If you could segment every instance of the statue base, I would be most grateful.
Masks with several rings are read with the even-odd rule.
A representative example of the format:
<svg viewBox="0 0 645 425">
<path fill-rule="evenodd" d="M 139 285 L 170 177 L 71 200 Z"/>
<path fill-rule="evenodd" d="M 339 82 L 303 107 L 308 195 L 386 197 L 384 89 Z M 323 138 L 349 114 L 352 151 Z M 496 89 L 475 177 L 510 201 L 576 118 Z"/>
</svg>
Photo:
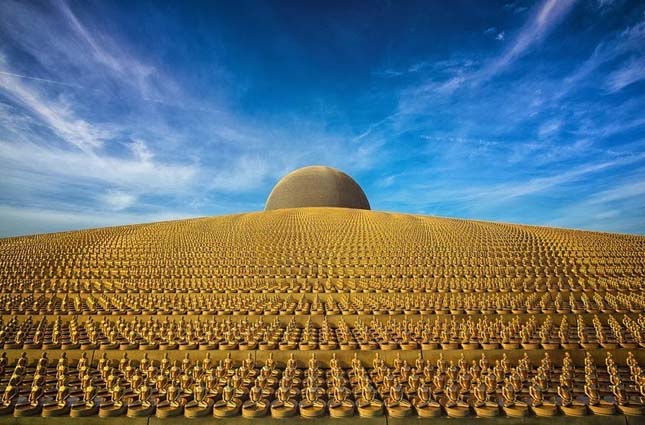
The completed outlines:
<svg viewBox="0 0 645 425">
<path fill-rule="evenodd" d="M 615 404 L 602 400 L 597 403 L 592 405 L 592 404 L 587 405 L 589 409 L 594 415 L 598 415 L 607 416 L 614 415 L 616 412 Z"/>
<path fill-rule="evenodd" d="M 15 403 L 11 402 L 13 403 L 5 404 L 0 404 L 0 416 L 11 414 L 13 412 L 15 405 Z"/>
<path fill-rule="evenodd" d="M 357 403 L 359 415 L 362 417 L 371 418 L 375 417 L 379 417 L 383 415 L 383 404 L 381 401 L 375 400 L 368 402 L 364 400 L 359 399 Z"/>
<path fill-rule="evenodd" d="M 222 400 L 217 401 L 214 405 L 213 412 L 213 416 L 218 417 L 228 417 L 235 416 L 239 414 L 241 409 L 242 403 L 239 399 L 234 399 L 233 401 L 229 402 Z"/>
<path fill-rule="evenodd" d="M 407 417 L 412 415 L 413 410 L 409 401 L 405 400 L 398 401 L 400 402 L 389 403 L 386 401 L 387 414 L 391 417 L 398 418 L 402 418 Z"/>
<path fill-rule="evenodd" d="M 440 404 L 435 401 L 430 401 L 426 402 L 418 402 L 413 405 L 416 409 L 418 416 L 422 418 L 435 418 L 441 416 L 441 408 Z"/>
<path fill-rule="evenodd" d="M 248 401 L 243 404 L 242 409 L 242 416 L 246 418 L 257 418 L 266 416 L 268 412 L 269 408 L 269 404 L 267 400 L 260 400 L 259 402 L 255 403 Z"/>
<path fill-rule="evenodd" d="M 562 405 L 561 404 L 560 408 L 565 415 L 569 416 L 573 416 L 578 417 L 587 415 L 586 405 L 582 403 L 576 401 L 566 406 Z"/>
<path fill-rule="evenodd" d="M 156 412 L 156 418 L 163 418 L 174 417 L 182 415 L 184 409 L 182 405 L 177 406 L 173 406 L 167 401 L 163 401 L 157 405 Z"/>
<path fill-rule="evenodd" d="M 329 404 L 329 412 L 331 417 L 336 418 L 350 417 L 354 415 L 355 408 L 353 402 L 347 400 L 341 403 L 339 402 L 333 402 Z"/>
<path fill-rule="evenodd" d="M 483 403 L 479 406 L 474 406 L 474 409 L 478 417 L 486 417 L 490 418 L 492 417 L 496 417 L 500 415 L 500 409 L 498 404 L 490 401 Z"/>
<path fill-rule="evenodd" d="M 541 417 L 547 417 L 556 416 L 558 412 L 557 407 L 554 403 L 544 402 L 538 406 L 531 406 L 531 409 L 536 416 Z"/>
<path fill-rule="evenodd" d="M 141 401 L 137 401 L 132 403 L 128 407 L 127 412 L 127 416 L 131 418 L 140 417 L 146 417 L 151 415 L 155 412 L 155 407 L 154 403 L 148 403 L 148 405 L 144 405 Z"/>
<path fill-rule="evenodd" d="M 323 401 L 316 401 L 312 403 L 307 401 L 302 401 L 300 405 L 299 411 L 301 416 L 308 418 L 312 418 L 324 416 L 326 405 Z"/>
<path fill-rule="evenodd" d="M 87 406 L 87 404 L 81 402 L 80 404 L 76 405 L 72 405 L 70 412 L 70 417 L 83 417 L 96 415 L 99 411 L 99 403 L 95 402 L 92 406 Z"/>
<path fill-rule="evenodd" d="M 274 401 L 271 405 L 271 416 L 275 418 L 284 418 L 291 417 L 296 415 L 298 411 L 298 405 L 296 401 L 290 401 L 285 403 Z"/>
<path fill-rule="evenodd" d="M 517 401 L 511 406 L 503 406 L 503 409 L 507 417 L 520 418 L 524 417 L 528 415 L 528 406 L 525 402 Z"/>
<path fill-rule="evenodd" d="M 195 401 L 191 401 L 186 404 L 184 410 L 184 416 L 187 418 L 191 418 L 202 417 L 210 415 L 212 411 L 214 403 L 210 401 L 205 405 L 201 405 Z"/>
<path fill-rule="evenodd" d="M 464 418 L 470 416 L 470 408 L 468 404 L 462 401 L 458 401 L 455 405 L 450 406 L 446 405 L 445 407 L 448 417 L 455 418 Z"/>
<path fill-rule="evenodd" d="M 42 410 L 42 404 L 40 403 L 33 405 L 29 403 L 19 403 L 15 405 L 13 413 L 14 417 L 35 416 L 40 414 Z"/>
<path fill-rule="evenodd" d="M 617 407 L 618 411 L 624 415 L 631 416 L 641 416 L 645 415 L 645 407 L 641 404 L 632 404 L 630 403 L 625 405 L 618 405 Z"/>
<path fill-rule="evenodd" d="M 121 416 L 127 413 L 128 407 L 126 403 L 122 403 L 119 407 L 112 402 L 108 402 L 100 406 L 99 411 L 99 417 L 104 418 Z"/>
</svg>

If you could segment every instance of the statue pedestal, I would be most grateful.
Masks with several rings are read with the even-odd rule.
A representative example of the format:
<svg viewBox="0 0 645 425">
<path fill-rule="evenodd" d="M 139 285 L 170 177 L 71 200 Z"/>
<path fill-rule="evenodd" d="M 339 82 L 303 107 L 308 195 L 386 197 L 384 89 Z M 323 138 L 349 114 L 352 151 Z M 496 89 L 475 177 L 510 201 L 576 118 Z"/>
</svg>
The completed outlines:
<svg viewBox="0 0 645 425">
<path fill-rule="evenodd" d="M 497 403 L 491 401 L 487 401 L 487 402 L 474 406 L 474 409 L 478 417 L 496 417 L 500 415 L 500 409 Z"/>
<path fill-rule="evenodd" d="M 368 418 L 378 417 L 383 415 L 383 403 L 378 400 L 373 400 L 369 402 L 361 398 L 359 398 L 357 402 L 358 411 L 360 416 Z"/>
<path fill-rule="evenodd" d="M 641 416 L 645 415 L 645 407 L 641 404 L 635 404 L 629 403 L 625 405 L 618 405 L 617 410 L 621 413 L 628 416 Z"/>
<path fill-rule="evenodd" d="M 387 412 L 390 417 L 398 418 L 402 418 L 407 417 L 412 415 L 413 411 L 412 407 L 410 402 L 406 400 L 402 400 L 398 402 L 390 402 L 389 403 L 387 399 L 385 403 Z"/>
<path fill-rule="evenodd" d="M 72 404 L 70 414 L 71 417 L 83 417 L 96 415 L 99 411 L 99 402 L 94 402 L 93 406 L 87 406 L 86 403 L 81 402 L 77 404 Z"/>
<path fill-rule="evenodd" d="M 200 405 L 197 401 L 191 401 L 186 404 L 184 410 L 184 416 L 188 418 L 192 418 L 208 416 L 212 413 L 214 402 L 209 400 L 204 406 L 204 404 Z"/>
<path fill-rule="evenodd" d="M 312 402 L 306 401 L 301 401 L 299 409 L 300 415 L 307 418 L 311 418 L 320 417 L 324 415 L 326 407 L 326 403 L 320 400 Z"/>
<path fill-rule="evenodd" d="M 354 415 L 355 408 L 353 402 L 349 400 L 345 400 L 344 402 L 330 402 L 329 407 L 330 416 L 334 418 L 350 417 Z"/>
<path fill-rule="evenodd" d="M 12 402 L 8 404 L 1 403 L 3 404 L 0 404 L 0 416 L 11 414 L 13 411 L 15 406 L 15 402 Z"/>
<path fill-rule="evenodd" d="M 271 413 L 272 417 L 277 418 L 285 418 L 295 416 L 298 412 L 298 403 L 294 400 L 288 401 L 283 403 L 277 400 L 271 403 Z"/>
<path fill-rule="evenodd" d="M 541 417 L 545 417 L 556 416 L 558 412 L 556 403 L 548 402 L 544 402 L 538 406 L 531 405 L 531 409 L 536 416 Z"/>
<path fill-rule="evenodd" d="M 127 403 L 122 403 L 118 406 L 112 402 L 108 402 L 101 405 L 99 409 L 99 417 L 103 418 L 121 416 L 127 412 L 128 408 Z"/>
<path fill-rule="evenodd" d="M 603 400 L 601 400 L 595 404 L 589 404 L 588 407 L 591 412 L 595 415 L 599 415 L 606 416 L 614 415 L 616 412 L 616 408 L 614 404 Z"/>
<path fill-rule="evenodd" d="M 470 416 L 470 408 L 468 404 L 462 401 L 460 401 L 453 405 L 445 405 L 445 409 L 449 417 L 454 418 L 462 418 Z"/>
<path fill-rule="evenodd" d="M 237 399 L 233 399 L 230 403 L 223 400 L 220 400 L 215 403 L 213 409 L 213 415 L 216 417 L 229 417 L 238 415 L 240 412 L 242 404 L 241 400 Z"/>
<path fill-rule="evenodd" d="M 141 401 L 137 401 L 132 403 L 128 406 L 127 412 L 127 416 L 131 418 L 140 417 L 146 417 L 152 415 L 154 412 L 156 407 L 154 403 L 149 403 L 145 406 Z"/>
<path fill-rule="evenodd" d="M 414 402 L 413 404 L 416 410 L 419 417 L 424 418 L 433 418 L 441 416 L 441 408 L 440 404 L 435 401 L 431 400 L 427 402 Z"/>
<path fill-rule="evenodd" d="M 266 416 L 268 412 L 269 408 L 269 402 L 265 399 L 254 403 L 250 401 L 245 402 L 242 407 L 242 416 L 246 418 L 258 418 Z"/>
<path fill-rule="evenodd" d="M 528 406 L 526 402 L 516 401 L 513 405 L 509 406 L 503 406 L 503 410 L 508 417 L 519 418 L 524 417 L 528 415 Z"/>
<path fill-rule="evenodd" d="M 156 412 L 156 417 L 161 418 L 165 418 L 178 416 L 183 414 L 183 410 L 184 410 L 183 406 L 179 405 L 180 406 L 174 406 L 170 405 L 167 401 L 163 401 L 157 405 Z"/>
<path fill-rule="evenodd" d="M 575 401 L 570 404 L 566 406 L 562 405 L 561 404 L 560 408 L 565 415 L 569 416 L 573 416 L 578 417 L 587 415 L 586 405 L 577 401 Z"/>
<path fill-rule="evenodd" d="M 16 403 L 13 413 L 14 417 L 18 417 L 31 416 L 40 415 L 42 408 L 42 404 L 40 403 L 33 405 L 29 403 Z"/>
</svg>

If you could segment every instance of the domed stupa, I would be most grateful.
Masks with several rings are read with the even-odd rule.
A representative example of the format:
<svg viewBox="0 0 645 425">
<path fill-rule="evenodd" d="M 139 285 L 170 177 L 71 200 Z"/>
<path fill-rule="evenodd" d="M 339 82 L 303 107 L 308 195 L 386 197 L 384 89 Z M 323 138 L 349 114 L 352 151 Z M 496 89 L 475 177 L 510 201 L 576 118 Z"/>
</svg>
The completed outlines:
<svg viewBox="0 0 645 425">
<path fill-rule="evenodd" d="M 342 171 L 326 166 L 308 166 L 296 170 L 288 174 L 279 181 L 270 193 L 265 206 L 266 211 L 279 209 L 309 207 L 332 207 L 371 210 L 369 203 L 364 192 L 354 179 Z"/>
</svg>

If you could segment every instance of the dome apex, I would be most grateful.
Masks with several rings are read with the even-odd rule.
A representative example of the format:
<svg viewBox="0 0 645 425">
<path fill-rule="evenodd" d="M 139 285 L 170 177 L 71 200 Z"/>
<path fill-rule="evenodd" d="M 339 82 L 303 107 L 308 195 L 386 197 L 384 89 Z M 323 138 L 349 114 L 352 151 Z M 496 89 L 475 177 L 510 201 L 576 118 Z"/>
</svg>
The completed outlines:
<svg viewBox="0 0 645 425">
<path fill-rule="evenodd" d="M 331 167 L 317 165 L 300 168 L 288 174 L 277 183 L 269 195 L 264 210 L 271 210 L 287 208 L 314 207 L 331 207 L 361 209 L 369 210 L 370 206 L 365 193 L 352 177 L 341 171 Z"/>
</svg>

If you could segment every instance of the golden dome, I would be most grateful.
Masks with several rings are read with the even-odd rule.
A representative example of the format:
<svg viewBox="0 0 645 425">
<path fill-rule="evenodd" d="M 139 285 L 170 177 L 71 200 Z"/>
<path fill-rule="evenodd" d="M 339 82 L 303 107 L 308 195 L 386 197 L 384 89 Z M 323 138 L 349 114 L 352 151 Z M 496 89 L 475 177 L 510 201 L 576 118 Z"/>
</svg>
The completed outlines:
<svg viewBox="0 0 645 425">
<path fill-rule="evenodd" d="M 314 207 L 333 207 L 371 210 L 367 197 L 359 185 L 347 174 L 334 168 L 325 166 L 308 166 L 296 170 L 288 174 L 279 181 L 270 193 L 265 206 L 265 210 L 271 210 L 289 208 Z"/>
</svg>

